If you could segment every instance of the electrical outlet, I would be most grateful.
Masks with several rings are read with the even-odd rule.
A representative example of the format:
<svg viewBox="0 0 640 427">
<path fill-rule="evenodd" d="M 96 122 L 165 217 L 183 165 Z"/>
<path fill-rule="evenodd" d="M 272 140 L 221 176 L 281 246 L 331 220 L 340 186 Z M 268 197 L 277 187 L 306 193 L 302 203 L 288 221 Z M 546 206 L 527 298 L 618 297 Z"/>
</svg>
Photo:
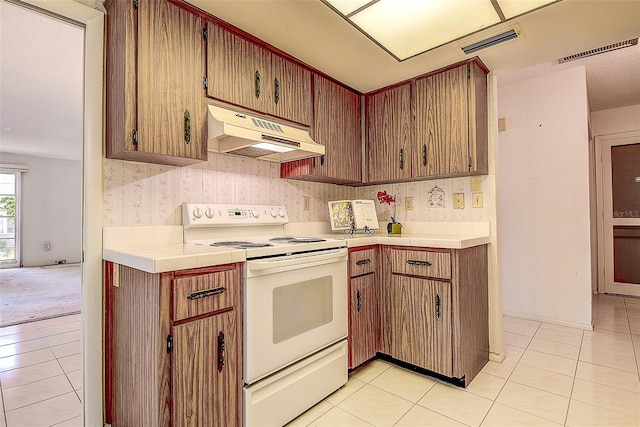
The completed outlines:
<svg viewBox="0 0 640 427">
<path fill-rule="evenodd" d="M 406 211 L 410 211 L 414 209 L 413 197 L 406 197 L 405 200 L 405 209 Z"/>
<path fill-rule="evenodd" d="M 51 251 L 52 247 L 52 242 L 50 241 L 45 241 L 44 244 L 44 250 L 47 251 Z"/>
<path fill-rule="evenodd" d="M 482 208 L 483 206 L 483 194 L 482 192 L 478 192 L 476 193 L 472 193 L 472 204 L 473 208 Z"/>
<path fill-rule="evenodd" d="M 303 196 L 303 211 L 310 211 L 310 197 L 308 196 Z"/>
<path fill-rule="evenodd" d="M 464 193 L 454 193 L 454 209 L 464 209 Z"/>
</svg>

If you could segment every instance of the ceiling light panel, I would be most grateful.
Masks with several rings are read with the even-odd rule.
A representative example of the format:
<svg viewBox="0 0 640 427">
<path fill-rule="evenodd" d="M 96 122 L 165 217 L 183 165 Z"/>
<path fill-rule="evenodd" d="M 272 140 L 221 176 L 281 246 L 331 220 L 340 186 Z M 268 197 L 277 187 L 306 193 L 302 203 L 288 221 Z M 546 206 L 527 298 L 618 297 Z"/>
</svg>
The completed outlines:
<svg viewBox="0 0 640 427">
<path fill-rule="evenodd" d="M 531 11 L 557 1 L 558 0 L 496 0 L 501 9 L 506 19 L 509 19 L 514 17 Z"/>
<path fill-rule="evenodd" d="M 336 9 L 341 13 L 346 16 L 360 8 L 365 5 L 371 2 L 371 0 L 331 0 L 327 2 L 329 3 Z"/>
<path fill-rule="evenodd" d="M 442 0 L 380 0 L 349 18 L 356 25 L 401 60 L 434 48 L 466 35 L 500 22 L 500 18 L 489 0 L 460 1 Z"/>
</svg>

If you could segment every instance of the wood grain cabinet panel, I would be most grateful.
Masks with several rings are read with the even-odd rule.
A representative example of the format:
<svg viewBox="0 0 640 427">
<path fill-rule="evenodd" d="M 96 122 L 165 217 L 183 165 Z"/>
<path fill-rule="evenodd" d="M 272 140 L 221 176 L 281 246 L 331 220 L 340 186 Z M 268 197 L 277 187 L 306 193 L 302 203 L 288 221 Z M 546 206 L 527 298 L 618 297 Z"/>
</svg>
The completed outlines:
<svg viewBox="0 0 640 427">
<path fill-rule="evenodd" d="M 488 139 L 487 116 L 486 71 L 475 61 L 470 61 L 458 66 L 420 78 L 415 81 L 415 130 L 416 142 L 413 154 L 413 177 L 423 177 L 472 175 L 487 173 L 487 149 Z"/>
<path fill-rule="evenodd" d="M 411 99 L 411 83 L 407 83 L 365 96 L 366 120 L 366 127 L 367 135 L 365 144 L 367 159 L 367 182 L 401 181 L 411 178 L 411 160 L 414 138 Z"/>
<path fill-rule="evenodd" d="M 325 146 L 325 155 L 286 163 L 281 164 L 281 177 L 321 182 L 344 184 L 353 184 L 362 182 L 361 99 L 361 95 L 317 74 L 313 74 L 313 125 L 310 133 L 315 141 Z"/>
<path fill-rule="evenodd" d="M 242 426 L 242 319 L 241 278 L 242 264 L 230 264 L 221 266 L 154 274 L 107 262 L 105 268 L 106 315 L 105 320 L 106 377 L 105 392 L 106 421 L 115 427 L 142 426 Z M 190 293 L 222 288 L 226 292 L 211 294 L 190 301 L 184 297 Z"/>
<path fill-rule="evenodd" d="M 349 348 L 349 368 L 355 368 L 375 356 L 380 347 L 380 305 L 377 268 L 377 247 L 360 247 L 351 249 L 349 253 L 349 285 L 350 289 L 349 312 L 349 334 L 348 338 Z"/>
<path fill-rule="evenodd" d="M 311 72 L 294 62 L 274 53 L 267 49 L 213 22 L 207 22 L 207 96 L 222 102 L 268 115 L 282 118 L 308 127 L 312 120 L 311 97 Z"/>
<path fill-rule="evenodd" d="M 453 363 L 451 303 L 451 284 L 449 283 L 404 276 L 394 276 L 392 284 L 392 332 L 391 355 L 398 359 L 444 375 L 449 377 L 453 375 Z"/>
<path fill-rule="evenodd" d="M 206 160 L 206 106 L 202 98 L 203 57 L 202 22 L 201 18 L 165 0 L 140 0 L 136 9 L 133 2 L 115 1 L 109 3 L 106 19 L 106 46 L 107 56 L 106 79 L 107 84 L 106 95 L 106 155 L 110 158 L 176 165 L 186 165 Z"/>
<path fill-rule="evenodd" d="M 383 278 L 380 287 L 381 313 L 381 352 L 393 358 L 448 377 L 466 386 L 488 361 L 489 350 L 488 337 L 488 287 L 487 246 L 483 245 L 470 248 L 451 250 L 430 250 L 402 247 L 385 247 L 382 251 L 382 264 Z M 406 260 L 432 260 L 434 270 L 426 272 L 412 270 L 414 266 L 407 266 Z"/>
</svg>

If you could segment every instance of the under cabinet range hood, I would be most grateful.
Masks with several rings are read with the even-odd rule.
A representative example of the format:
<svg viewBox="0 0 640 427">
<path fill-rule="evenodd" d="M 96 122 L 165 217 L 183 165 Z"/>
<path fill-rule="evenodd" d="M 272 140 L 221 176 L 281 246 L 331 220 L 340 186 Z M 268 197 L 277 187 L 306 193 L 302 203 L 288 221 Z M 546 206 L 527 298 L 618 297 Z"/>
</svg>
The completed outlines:
<svg viewBox="0 0 640 427">
<path fill-rule="evenodd" d="M 268 121 L 264 119 L 213 105 L 208 105 L 208 151 L 213 152 L 230 154 L 277 162 L 285 162 L 323 155 L 325 154 L 325 147 L 313 141 L 307 131 L 286 125 Z"/>
</svg>

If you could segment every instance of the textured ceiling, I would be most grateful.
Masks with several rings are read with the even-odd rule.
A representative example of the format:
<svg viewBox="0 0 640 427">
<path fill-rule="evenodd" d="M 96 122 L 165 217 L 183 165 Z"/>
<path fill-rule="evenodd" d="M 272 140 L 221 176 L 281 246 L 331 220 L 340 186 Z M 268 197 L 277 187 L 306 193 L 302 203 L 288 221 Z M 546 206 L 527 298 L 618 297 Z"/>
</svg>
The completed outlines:
<svg viewBox="0 0 640 427">
<path fill-rule="evenodd" d="M 80 160 L 82 151 L 82 103 L 83 29 L 0 0 L 0 151 Z M 515 23 L 523 33 L 521 38 L 481 51 L 478 55 L 497 76 L 499 84 L 582 64 L 586 66 L 588 90 L 592 111 L 640 103 L 640 46 L 558 65 L 556 58 L 640 36 L 640 0 L 565 0 L 559 3 L 517 19 Z M 458 46 L 511 26 L 510 22 L 399 63 L 318 0 L 191 0 L 191 2 L 359 90 L 365 92 L 465 59 Z"/>
<path fill-rule="evenodd" d="M 83 123 L 83 83 L 84 29 L 3 1 L 0 4 L 0 150 L 4 152 L 34 155 L 45 157 L 80 160 L 82 153 Z"/>
</svg>

